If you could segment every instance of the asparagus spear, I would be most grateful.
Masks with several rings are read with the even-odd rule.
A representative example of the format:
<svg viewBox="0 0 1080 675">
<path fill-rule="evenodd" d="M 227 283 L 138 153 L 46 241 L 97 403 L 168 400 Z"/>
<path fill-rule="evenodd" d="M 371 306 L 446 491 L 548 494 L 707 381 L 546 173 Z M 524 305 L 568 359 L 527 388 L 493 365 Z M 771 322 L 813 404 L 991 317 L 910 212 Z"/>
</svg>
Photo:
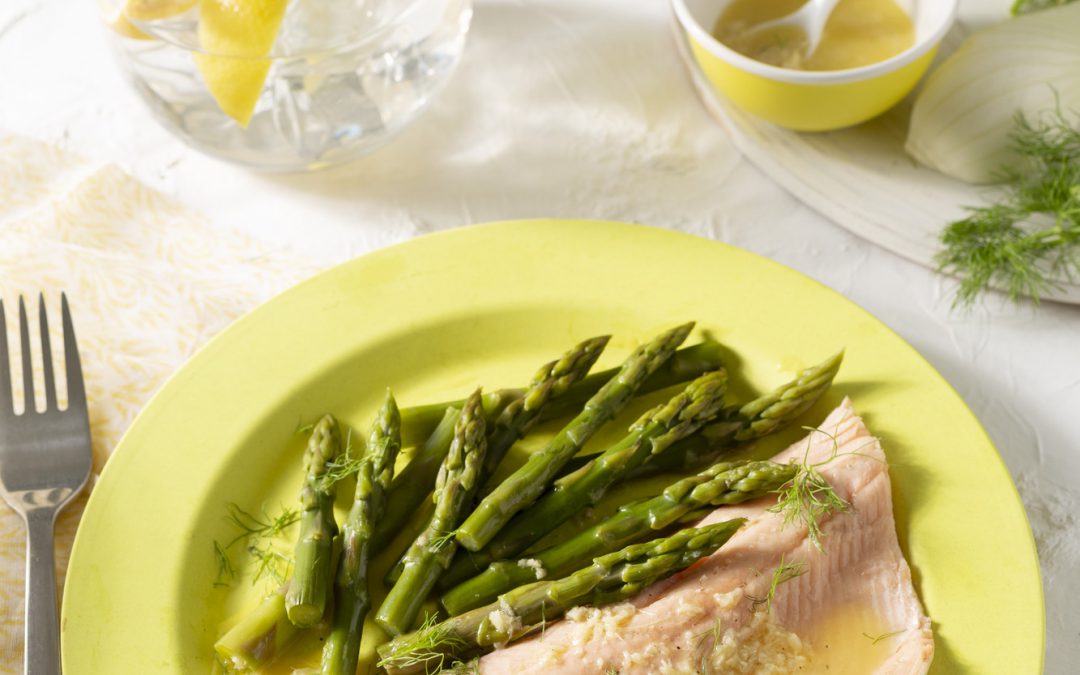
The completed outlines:
<svg viewBox="0 0 1080 675">
<path fill-rule="evenodd" d="M 487 448 L 480 484 L 484 486 L 508 451 L 539 418 L 546 406 L 555 401 L 586 375 L 608 342 L 611 336 L 601 336 L 586 340 L 576 345 L 557 360 L 543 365 L 535 375 L 524 395 L 511 401 L 488 427 Z M 387 575 L 387 582 L 394 582 L 399 578 L 404 564 L 400 562 Z M 411 514 L 420 501 L 410 498 L 407 502 L 403 497 L 398 508 L 407 508 Z M 407 491 L 403 489 L 402 494 L 416 494 L 422 491 L 422 484 L 418 480 Z M 405 518 L 394 517 L 395 522 L 400 521 L 399 526 L 404 524 Z M 407 469 L 416 464 L 414 460 Z"/>
<path fill-rule="evenodd" d="M 456 425 L 454 440 L 438 475 L 434 496 L 436 509 L 426 528 L 416 539 L 404 556 L 402 574 L 387 595 L 376 616 L 376 622 L 390 635 L 400 635 L 411 627 L 436 580 L 448 564 L 457 548 L 452 534 L 471 505 L 478 486 L 486 450 L 485 423 L 480 392 L 478 389 L 465 403 Z"/>
<path fill-rule="evenodd" d="M 687 472 L 715 462 L 734 447 L 752 441 L 779 430 L 794 421 L 815 403 L 830 386 L 842 362 L 843 352 L 839 352 L 820 363 L 801 372 L 795 379 L 740 407 L 730 407 L 721 414 L 719 420 L 705 426 L 697 433 L 675 443 L 665 451 L 651 456 L 647 461 L 632 468 L 626 479 L 633 479 L 671 472 Z M 485 550 L 457 557 L 439 583 L 441 588 L 448 589 L 481 571 L 490 562 L 515 555 L 522 550 L 508 547 L 503 551 Z M 592 455 L 582 458 L 576 457 L 568 463 L 574 470 L 560 478 L 560 482 L 568 482 L 588 471 L 585 467 L 594 466 L 601 455 Z M 492 544 L 514 539 L 515 520 Z"/>
<path fill-rule="evenodd" d="M 321 666 L 322 675 L 356 675 L 364 618 L 370 607 L 368 591 L 368 567 L 372 553 L 371 539 L 384 507 L 386 492 L 390 485 L 396 457 L 400 447 L 400 418 L 398 408 L 391 392 L 387 390 L 384 402 L 376 416 L 365 453 L 358 469 L 354 502 L 342 529 L 342 551 L 336 581 L 337 591 L 331 631 L 324 644 Z"/>
<path fill-rule="evenodd" d="M 559 578 L 580 567 L 592 558 L 654 536 L 660 531 L 681 521 L 689 515 L 702 516 L 716 506 L 739 503 L 767 495 L 774 492 L 794 477 L 797 466 L 766 462 L 718 463 L 700 473 L 675 482 L 654 498 L 624 506 L 609 518 L 570 538 L 521 560 L 494 562 L 480 574 L 454 588 L 441 598 L 442 605 L 452 616 L 494 601 L 501 593 L 543 577 Z"/>
<path fill-rule="evenodd" d="M 459 583 L 481 569 L 485 563 L 517 555 L 583 509 L 598 502 L 611 486 L 627 477 L 632 471 L 655 455 L 662 453 L 675 442 L 695 432 L 721 410 L 727 382 L 727 372 L 720 370 L 701 376 L 673 398 L 646 413 L 630 429 L 628 435 L 576 472 L 557 480 L 555 489 L 542 496 L 535 504 L 518 514 L 480 551 L 459 557 L 438 582 L 441 588 L 448 588 Z"/>
<path fill-rule="evenodd" d="M 686 472 L 712 463 L 737 445 L 754 441 L 789 425 L 816 403 L 831 385 L 841 364 L 843 356 L 842 351 L 822 362 L 801 372 L 795 379 L 744 405 L 727 408 L 718 416 L 718 420 L 705 426 L 697 433 L 675 444 L 668 450 L 635 469 L 630 478 L 634 479 L 672 472 Z M 599 456 L 594 454 L 573 458 L 563 469 L 559 478 L 575 473 Z M 765 459 L 765 456 L 742 456 L 746 459 Z"/>
<path fill-rule="evenodd" d="M 382 660 L 378 664 L 394 674 L 424 672 L 451 659 L 465 658 L 496 644 L 514 640 L 530 632 L 536 625 L 560 617 L 571 608 L 586 604 L 606 604 L 628 599 L 650 585 L 671 575 L 710 555 L 723 545 L 746 520 L 737 519 L 700 528 L 683 529 L 666 538 L 633 545 L 597 558 L 591 564 L 559 580 L 538 582 L 517 588 L 500 596 L 498 602 L 478 608 L 411 634 L 400 637 L 378 648 Z"/>
<path fill-rule="evenodd" d="M 557 360 L 546 364 L 539 369 L 522 397 L 509 403 L 495 420 L 488 435 L 488 446 L 481 475 L 481 482 L 486 481 L 493 473 L 511 446 L 519 440 L 531 426 L 537 422 L 545 407 L 566 393 L 577 382 L 584 378 L 609 341 L 611 336 L 601 336 L 588 339 L 576 345 Z"/>
<path fill-rule="evenodd" d="M 292 579 L 285 600 L 289 620 L 298 627 L 304 628 L 314 626 L 323 616 L 330 585 L 333 541 L 337 531 L 333 508 L 336 486 L 322 480 L 329 464 L 340 451 L 340 437 L 337 422 L 332 416 L 326 415 L 314 425 L 304 457 L 305 478 L 300 497 L 302 510 Z"/>
<path fill-rule="evenodd" d="M 526 391 L 511 390 L 516 392 L 512 397 L 500 394 L 501 398 L 483 395 L 483 405 L 489 425 L 487 454 L 480 484 L 489 477 L 510 448 L 540 417 L 549 405 L 556 402 L 584 378 L 608 342 L 610 336 L 599 336 L 579 343 L 556 360 L 541 366 Z M 459 408 L 453 406 L 446 409 L 440 422 L 423 447 L 393 482 L 386 510 L 386 515 L 377 528 L 375 540 L 378 545 L 385 544 L 402 529 L 420 504 L 429 494 L 439 467 L 449 448 Z"/>
<path fill-rule="evenodd" d="M 471 552 L 483 548 L 517 512 L 532 504 L 549 485 L 563 465 L 576 454 L 597 429 L 621 411 L 648 377 L 668 360 L 693 327 L 692 321 L 670 330 L 634 351 L 614 377 L 586 402 L 584 409 L 553 438 L 546 447 L 530 456 L 524 465 L 499 484 L 480 504 L 457 530 L 456 539 Z"/>
<path fill-rule="evenodd" d="M 388 493 L 383 514 L 377 523 L 373 540 L 376 548 L 384 547 L 404 528 L 424 500 L 430 496 L 438 472 L 448 452 L 454 436 L 454 429 L 460 414 L 460 407 L 448 407 L 431 435 L 406 466 L 395 475 Z"/>
<path fill-rule="evenodd" d="M 726 410 L 720 421 L 704 427 L 700 433 L 682 441 L 663 453 L 655 456 L 634 471 L 631 478 L 639 478 L 673 471 L 682 472 L 713 463 L 728 450 L 738 445 L 754 441 L 788 426 L 815 404 L 831 385 L 842 363 L 843 350 L 818 364 L 802 371 L 796 378 L 768 393 L 740 407 Z M 765 459 L 765 457 L 747 457 L 754 459 Z"/>
<path fill-rule="evenodd" d="M 659 368 L 643 383 L 638 393 L 644 394 L 660 390 L 692 379 L 706 372 L 717 369 L 723 365 L 723 346 L 714 340 L 707 339 L 702 343 L 677 350 L 671 359 Z M 545 421 L 564 418 L 574 414 L 608 381 L 618 373 L 618 367 L 589 375 L 569 388 L 568 392 L 541 411 L 540 420 Z M 420 443 L 432 433 L 443 418 L 445 410 L 449 407 L 460 408 L 464 400 L 460 400 L 409 407 L 401 409 L 403 432 L 403 447 L 409 447 Z M 509 403 L 524 396 L 525 388 L 507 388 L 484 393 L 484 408 L 490 422 Z"/>
<path fill-rule="evenodd" d="M 249 614 L 217 641 L 214 646 L 220 662 L 227 672 L 245 672 L 257 669 L 268 663 L 281 653 L 299 631 L 289 620 L 285 608 L 285 586 L 267 597 Z"/>
</svg>

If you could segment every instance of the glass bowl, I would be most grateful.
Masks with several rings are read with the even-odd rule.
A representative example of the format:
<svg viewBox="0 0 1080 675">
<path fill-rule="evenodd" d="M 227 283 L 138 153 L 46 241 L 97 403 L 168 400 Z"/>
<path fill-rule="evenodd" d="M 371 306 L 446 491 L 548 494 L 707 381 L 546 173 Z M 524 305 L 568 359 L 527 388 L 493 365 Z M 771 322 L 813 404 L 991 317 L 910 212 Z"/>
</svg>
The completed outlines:
<svg viewBox="0 0 1080 675">
<path fill-rule="evenodd" d="M 261 171 L 312 170 L 349 161 L 379 148 L 416 118 L 449 79 L 461 57 L 471 17 L 471 0 L 160 0 L 101 0 L 110 40 L 124 74 L 161 124 L 187 144 L 212 156 Z"/>
</svg>

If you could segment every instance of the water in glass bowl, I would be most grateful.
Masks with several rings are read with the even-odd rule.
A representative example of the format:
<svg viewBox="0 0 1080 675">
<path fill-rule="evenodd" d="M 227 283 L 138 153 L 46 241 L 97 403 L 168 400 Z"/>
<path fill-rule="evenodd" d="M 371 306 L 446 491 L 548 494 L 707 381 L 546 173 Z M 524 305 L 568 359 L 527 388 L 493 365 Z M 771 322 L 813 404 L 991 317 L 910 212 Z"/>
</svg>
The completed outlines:
<svg viewBox="0 0 1080 675">
<path fill-rule="evenodd" d="M 460 59 L 471 16 L 471 0 L 105 0 L 118 5 L 108 10 L 111 39 L 125 74 L 160 121 L 183 140 L 203 152 L 259 170 L 286 171 L 313 169 L 349 161 L 384 144 L 418 115 L 448 79 Z"/>
</svg>

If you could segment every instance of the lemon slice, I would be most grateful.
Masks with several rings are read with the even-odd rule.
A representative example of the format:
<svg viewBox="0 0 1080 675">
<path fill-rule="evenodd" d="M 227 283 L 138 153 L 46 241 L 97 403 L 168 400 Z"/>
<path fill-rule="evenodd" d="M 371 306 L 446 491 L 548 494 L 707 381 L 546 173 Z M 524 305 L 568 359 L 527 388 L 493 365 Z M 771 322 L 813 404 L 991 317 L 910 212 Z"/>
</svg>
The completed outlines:
<svg viewBox="0 0 1080 675">
<path fill-rule="evenodd" d="M 271 52 L 289 0 L 201 0 L 199 18 L 199 35 L 202 52 L 194 55 L 195 61 L 211 94 L 221 109 L 244 128 L 249 122 L 271 64 L 266 57 Z"/>
<path fill-rule="evenodd" d="M 164 19 L 179 15 L 189 10 L 197 4 L 198 0 L 127 0 L 123 12 L 128 18 L 138 21 L 150 21 Z"/>
<path fill-rule="evenodd" d="M 199 0 L 129 0 L 119 4 L 105 0 L 99 0 L 99 5 L 105 18 L 106 24 L 114 31 L 122 36 L 130 38 L 148 40 L 153 38 L 138 28 L 132 21 L 150 21 L 170 18 L 186 12 L 195 6 Z"/>
<path fill-rule="evenodd" d="M 105 17 L 105 22 L 109 29 L 124 37 L 141 40 L 151 40 L 153 38 L 142 31 L 131 22 L 125 14 L 121 11 L 110 17 Z"/>
</svg>

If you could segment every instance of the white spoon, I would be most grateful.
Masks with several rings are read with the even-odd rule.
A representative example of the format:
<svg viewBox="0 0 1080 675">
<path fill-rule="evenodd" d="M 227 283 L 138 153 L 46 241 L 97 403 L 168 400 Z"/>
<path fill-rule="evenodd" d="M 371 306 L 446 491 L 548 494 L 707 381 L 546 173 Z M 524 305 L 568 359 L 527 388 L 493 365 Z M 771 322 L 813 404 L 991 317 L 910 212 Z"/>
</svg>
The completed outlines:
<svg viewBox="0 0 1080 675">
<path fill-rule="evenodd" d="M 795 11 L 785 16 L 758 24 L 750 30 L 756 32 L 781 27 L 793 27 L 802 29 L 807 38 L 806 56 L 813 54 L 819 44 L 825 25 L 840 0 L 809 0 Z"/>
</svg>

